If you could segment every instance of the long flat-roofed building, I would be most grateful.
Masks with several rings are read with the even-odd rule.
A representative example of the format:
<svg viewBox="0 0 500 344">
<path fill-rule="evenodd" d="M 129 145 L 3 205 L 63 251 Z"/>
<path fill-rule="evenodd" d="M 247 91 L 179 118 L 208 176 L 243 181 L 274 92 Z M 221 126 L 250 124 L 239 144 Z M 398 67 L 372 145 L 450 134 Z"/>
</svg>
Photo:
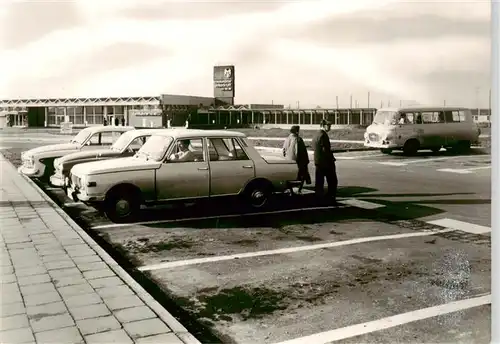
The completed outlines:
<svg viewBox="0 0 500 344">
<path fill-rule="evenodd" d="M 59 127 L 64 123 L 71 123 L 73 127 L 82 127 L 109 124 L 125 124 L 137 127 L 154 127 L 183 126 L 188 123 L 189 127 L 208 128 L 261 126 L 286 127 L 296 124 L 316 127 L 322 119 L 327 119 L 336 125 L 357 125 L 370 124 L 376 109 L 371 108 L 361 109 L 285 109 L 284 105 L 266 104 L 257 104 L 235 105 L 235 68 L 231 65 L 214 66 L 213 77 L 214 96 L 210 97 L 164 94 L 157 96 L 84 98 L 9 99 L 0 100 L 0 127 Z"/>
<path fill-rule="evenodd" d="M 307 109 L 286 109 L 283 105 L 269 104 L 219 105 L 216 98 L 179 95 L 162 95 L 158 96 L 90 98 L 13 99 L 9 100 L 0 100 L 0 127 L 60 127 L 63 122 L 70 122 L 75 127 L 83 127 L 116 123 L 124 123 L 137 127 L 151 127 L 184 126 L 187 120 L 191 127 L 247 127 L 253 125 L 279 127 L 283 126 L 287 127 L 294 124 L 315 126 L 323 119 L 327 119 L 336 125 L 357 125 L 370 124 L 376 109 L 369 108 L 347 109 L 325 109 L 321 108 Z"/>
</svg>

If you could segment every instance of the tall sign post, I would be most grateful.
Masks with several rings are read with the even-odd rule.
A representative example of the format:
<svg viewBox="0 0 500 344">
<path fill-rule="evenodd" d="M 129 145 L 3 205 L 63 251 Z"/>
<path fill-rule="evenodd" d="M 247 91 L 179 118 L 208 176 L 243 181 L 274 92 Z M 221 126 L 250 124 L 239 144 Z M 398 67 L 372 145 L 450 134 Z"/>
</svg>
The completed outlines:
<svg viewBox="0 0 500 344">
<path fill-rule="evenodd" d="M 216 101 L 216 105 L 234 105 L 235 89 L 235 69 L 234 65 L 226 65 L 224 66 L 214 66 L 213 78 L 214 84 L 214 97 Z"/>
</svg>

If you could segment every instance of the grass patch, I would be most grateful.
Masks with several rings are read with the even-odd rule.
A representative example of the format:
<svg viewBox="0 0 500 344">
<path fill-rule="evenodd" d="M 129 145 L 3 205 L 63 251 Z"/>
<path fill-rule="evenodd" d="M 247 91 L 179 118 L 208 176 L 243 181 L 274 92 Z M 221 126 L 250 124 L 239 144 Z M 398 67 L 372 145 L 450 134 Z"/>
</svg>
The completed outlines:
<svg viewBox="0 0 500 344">
<path fill-rule="evenodd" d="M 175 249 L 185 249 L 193 247 L 193 243 L 184 239 L 176 238 L 169 240 L 157 242 L 152 242 L 147 238 L 140 238 L 135 241 L 130 241 L 125 244 L 124 247 L 127 250 L 139 253 L 148 253 L 153 252 L 155 253 L 165 251 L 169 251 Z"/>
<path fill-rule="evenodd" d="M 195 299 L 179 298 L 176 300 L 181 307 L 186 308 L 193 312 L 197 317 L 216 321 L 232 321 L 232 316 L 239 316 L 244 321 L 250 319 L 257 319 L 273 313 L 277 311 L 286 309 L 287 305 L 284 301 L 286 294 L 264 288 L 252 288 L 234 287 L 236 288 L 224 289 L 217 292 L 213 289 L 200 290 Z"/>
</svg>

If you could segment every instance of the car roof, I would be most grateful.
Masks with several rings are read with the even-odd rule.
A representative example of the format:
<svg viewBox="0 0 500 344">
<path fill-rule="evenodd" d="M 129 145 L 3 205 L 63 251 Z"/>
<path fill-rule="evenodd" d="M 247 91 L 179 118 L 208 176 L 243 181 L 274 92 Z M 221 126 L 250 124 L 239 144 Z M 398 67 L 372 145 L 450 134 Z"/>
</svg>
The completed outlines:
<svg viewBox="0 0 500 344">
<path fill-rule="evenodd" d="M 149 128 L 147 129 L 137 129 L 127 132 L 127 134 L 138 136 L 143 135 L 155 135 L 164 131 L 167 131 L 171 129 L 159 128 Z"/>
<path fill-rule="evenodd" d="M 213 130 L 191 129 L 167 129 L 164 131 L 162 130 L 161 132 L 152 134 L 155 135 L 170 136 L 177 139 L 181 138 L 202 137 L 245 137 L 247 136 L 243 133 L 235 131 L 223 130 Z"/>
<path fill-rule="evenodd" d="M 470 110 L 467 108 L 462 107 L 440 106 L 409 106 L 405 107 L 391 107 L 381 108 L 377 110 L 380 111 L 391 111 L 395 112 L 402 111 L 442 111 L 463 110 Z"/>
<path fill-rule="evenodd" d="M 95 126 L 83 128 L 89 130 L 95 133 L 106 132 L 110 131 L 121 132 L 126 132 L 132 130 L 136 129 L 135 128 L 131 126 L 106 126 L 102 125 L 104 126 Z"/>
</svg>

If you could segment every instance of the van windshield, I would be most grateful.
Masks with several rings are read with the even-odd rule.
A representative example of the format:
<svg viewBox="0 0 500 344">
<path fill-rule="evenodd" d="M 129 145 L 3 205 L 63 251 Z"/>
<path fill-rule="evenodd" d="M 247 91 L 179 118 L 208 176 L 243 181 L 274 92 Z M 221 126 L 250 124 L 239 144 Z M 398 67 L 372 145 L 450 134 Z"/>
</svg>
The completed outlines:
<svg viewBox="0 0 500 344">
<path fill-rule="evenodd" d="M 377 112 L 373 120 L 373 124 L 387 125 L 391 125 L 396 124 L 398 112 L 394 111 L 377 111 Z"/>
</svg>

